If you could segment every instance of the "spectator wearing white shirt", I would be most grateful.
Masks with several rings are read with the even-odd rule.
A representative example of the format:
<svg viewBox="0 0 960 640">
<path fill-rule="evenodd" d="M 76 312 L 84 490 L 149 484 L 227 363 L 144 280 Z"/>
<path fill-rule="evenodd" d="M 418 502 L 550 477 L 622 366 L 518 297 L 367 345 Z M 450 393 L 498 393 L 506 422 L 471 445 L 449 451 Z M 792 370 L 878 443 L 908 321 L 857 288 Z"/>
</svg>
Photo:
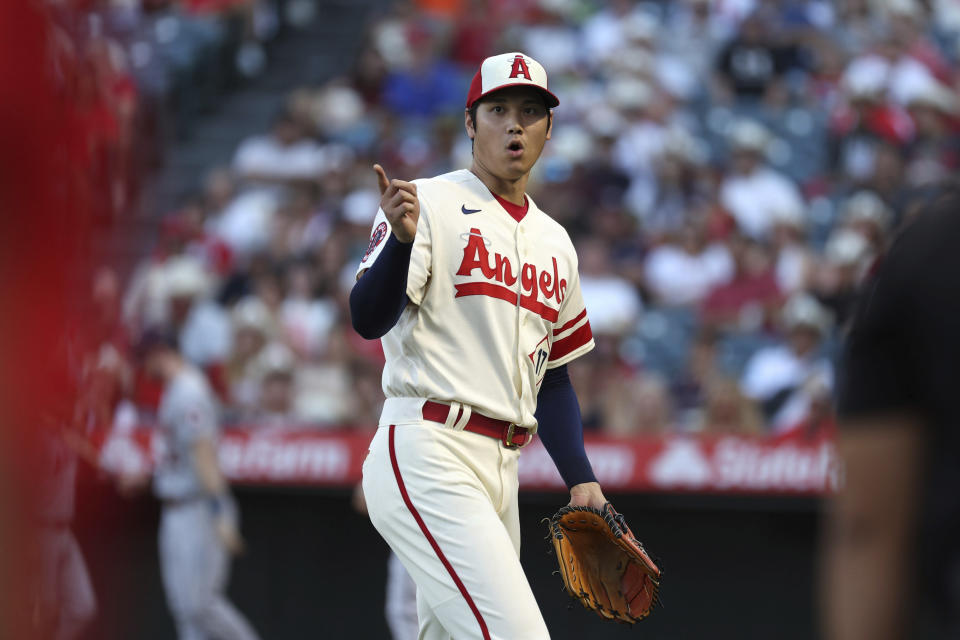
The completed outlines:
<svg viewBox="0 0 960 640">
<path fill-rule="evenodd" d="M 248 182 L 272 184 L 301 180 L 316 180 L 322 173 L 324 166 L 322 150 L 318 144 L 306 135 L 302 128 L 290 114 L 283 110 L 275 119 L 271 132 L 267 135 L 249 137 L 241 142 L 234 156 L 233 165 L 235 171 L 240 178 Z"/>
<path fill-rule="evenodd" d="M 698 225 L 688 224 L 679 233 L 672 236 L 672 240 L 657 247 L 648 254 L 644 264 L 644 277 L 647 288 L 659 303 L 670 306 L 698 305 L 711 289 L 730 280 L 734 274 L 734 262 L 728 249 L 721 243 L 707 243 L 705 232 Z"/>
<path fill-rule="evenodd" d="M 578 244 L 577 249 L 579 260 L 580 280 L 585 306 L 590 316 L 592 331 L 596 334 L 623 336 L 634 328 L 642 311 L 642 304 L 639 294 L 629 281 L 615 273 L 611 264 L 607 245 L 598 239 L 589 239 Z"/>
<path fill-rule="evenodd" d="M 296 371 L 296 360 L 293 353 L 280 343 L 271 343 L 260 351 L 253 364 L 259 383 L 258 400 L 248 415 L 261 427 L 272 429 L 284 429 L 295 428 L 303 422 L 295 413 Z"/>
<path fill-rule="evenodd" d="M 711 202 L 706 186 L 701 178 L 701 169 L 704 156 L 700 142 L 678 127 L 669 131 L 662 151 L 654 156 L 651 172 L 635 175 L 625 198 L 625 203 L 629 209 L 639 220 L 645 235 L 652 238 L 661 238 L 662 234 L 677 231 L 689 220 L 693 211 Z"/>
<path fill-rule="evenodd" d="M 780 291 L 787 296 L 805 289 L 811 280 L 816 264 L 816 259 L 810 248 L 806 235 L 805 212 L 799 209 L 778 209 L 771 235 L 771 243 L 775 256 L 775 274 L 777 285 Z"/>
<path fill-rule="evenodd" d="M 164 270 L 163 279 L 167 305 L 167 322 L 178 332 L 181 352 L 186 359 L 202 368 L 222 363 L 229 353 L 231 345 L 231 328 L 228 316 L 209 296 L 213 282 L 199 260 L 190 256 L 178 256 L 167 261 Z"/>
<path fill-rule="evenodd" d="M 289 257 L 302 255 L 322 245 L 330 233 L 333 225 L 333 213 L 320 207 L 319 190 L 315 184 L 305 184 L 287 190 L 282 206 L 277 208 L 271 222 L 270 253 L 278 260 L 283 260 Z"/>
<path fill-rule="evenodd" d="M 332 330 L 338 317 L 338 310 L 333 299 L 317 297 L 315 293 L 315 274 L 311 264 L 305 261 L 299 261 L 290 265 L 286 273 L 287 283 L 287 294 L 280 308 L 280 317 L 285 341 L 300 358 L 307 359 L 317 357 L 324 352 Z"/>
<path fill-rule="evenodd" d="M 880 197 L 871 191 L 863 190 L 854 194 L 844 202 L 841 209 L 840 220 L 842 227 L 857 232 L 866 240 L 874 254 L 878 255 L 884 252 L 893 220 L 893 213 Z"/>
<path fill-rule="evenodd" d="M 814 292 L 822 303 L 829 308 L 838 324 L 843 325 L 852 316 L 864 278 L 876 257 L 867 240 L 857 231 L 847 228 L 838 228 L 830 236 L 825 247 L 822 259 L 819 263 L 814 284 Z"/>
<path fill-rule="evenodd" d="M 833 385 L 834 373 L 830 361 L 820 354 L 819 348 L 832 323 L 829 313 L 809 294 L 797 294 L 788 300 L 783 309 L 782 321 L 787 337 L 786 344 L 760 349 L 748 362 L 740 384 L 744 394 L 759 403 L 773 431 L 781 432 L 801 424 L 810 414 L 811 408 L 828 396 Z"/>
<path fill-rule="evenodd" d="M 715 18 L 711 9 L 711 0 L 678 0 L 667 5 L 668 17 L 660 34 L 659 41 L 662 50 L 671 54 L 684 62 L 692 73 L 699 78 L 706 78 L 710 76 L 716 54 L 722 44 L 731 37 L 731 24 Z"/>
<path fill-rule="evenodd" d="M 275 329 L 269 309 L 262 301 L 253 296 L 249 296 L 236 303 L 231 315 L 233 324 L 234 336 L 233 344 L 227 365 L 228 401 L 234 407 L 246 413 L 256 408 L 260 393 L 260 379 L 257 358 L 275 334 Z"/>
<path fill-rule="evenodd" d="M 579 42 L 579 34 L 577 29 L 565 19 L 559 7 L 551 7 L 546 3 L 541 3 L 540 16 L 536 22 L 525 26 L 522 31 L 522 50 L 556 74 L 565 73 L 573 70 L 579 65 L 582 52 Z"/>
<path fill-rule="evenodd" d="M 156 246 L 151 255 L 139 264 L 132 275 L 123 302 L 123 317 L 126 324 L 135 331 L 150 326 L 166 325 L 169 321 L 169 294 L 167 288 L 167 268 L 169 263 L 185 256 L 188 249 L 187 239 L 182 233 L 174 232 L 174 216 L 168 216 L 161 221 Z M 196 262 L 191 256 L 189 260 Z"/>
<path fill-rule="evenodd" d="M 603 9 L 587 19 L 582 29 L 583 42 L 588 59 L 605 61 L 615 55 L 625 43 L 623 24 L 632 9 L 632 3 L 628 0 L 612 0 L 604 4 Z"/>
<path fill-rule="evenodd" d="M 743 232 L 756 240 L 766 240 L 777 218 L 777 211 L 790 208 L 805 211 L 803 198 L 797 186 L 787 177 L 764 163 L 764 154 L 769 142 L 769 133 L 761 124 L 746 120 L 738 123 L 732 129 L 729 141 L 732 153 L 732 170 L 722 182 L 720 193 L 721 204 L 732 215 Z"/>
</svg>

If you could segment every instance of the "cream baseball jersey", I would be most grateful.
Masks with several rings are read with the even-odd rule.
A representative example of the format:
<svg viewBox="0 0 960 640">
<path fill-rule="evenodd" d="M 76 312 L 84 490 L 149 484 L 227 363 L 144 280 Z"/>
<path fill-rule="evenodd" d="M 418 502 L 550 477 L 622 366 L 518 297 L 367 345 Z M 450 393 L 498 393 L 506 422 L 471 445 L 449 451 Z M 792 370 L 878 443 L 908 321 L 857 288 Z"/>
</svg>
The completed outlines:
<svg viewBox="0 0 960 640">
<path fill-rule="evenodd" d="M 465 404 L 478 413 L 534 429 L 537 393 L 547 369 L 565 364 L 593 348 L 594 343 L 580 288 L 575 249 L 565 229 L 543 212 L 528 198 L 529 210 L 519 223 L 509 215 L 475 174 L 463 169 L 430 179 L 415 180 L 421 211 L 410 261 L 406 294 L 410 301 L 396 325 L 381 339 L 386 359 L 382 387 L 387 398 L 380 424 L 401 423 L 400 399 L 428 399 Z M 357 273 L 374 265 L 391 231 L 382 209 L 375 219 L 370 242 Z"/>
</svg>

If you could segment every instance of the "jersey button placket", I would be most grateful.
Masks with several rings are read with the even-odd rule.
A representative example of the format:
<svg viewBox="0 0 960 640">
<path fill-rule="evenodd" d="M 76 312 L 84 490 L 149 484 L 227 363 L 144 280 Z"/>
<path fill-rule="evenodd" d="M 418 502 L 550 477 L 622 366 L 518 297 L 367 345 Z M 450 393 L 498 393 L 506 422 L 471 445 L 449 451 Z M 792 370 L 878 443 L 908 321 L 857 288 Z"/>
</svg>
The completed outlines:
<svg viewBox="0 0 960 640">
<path fill-rule="evenodd" d="M 516 239 L 520 270 L 518 281 L 519 286 L 518 293 L 517 357 L 517 365 L 520 376 L 520 386 L 517 401 L 522 415 L 524 393 L 527 391 L 526 362 L 527 355 L 524 350 L 524 329 L 529 321 L 529 312 L 519 306 L 520 299 L 525 293 L 523 285 L 523 265 L 529 263 L 527 242 L 525 229 L 522 220 L 517 226 Z"/>
</svg>

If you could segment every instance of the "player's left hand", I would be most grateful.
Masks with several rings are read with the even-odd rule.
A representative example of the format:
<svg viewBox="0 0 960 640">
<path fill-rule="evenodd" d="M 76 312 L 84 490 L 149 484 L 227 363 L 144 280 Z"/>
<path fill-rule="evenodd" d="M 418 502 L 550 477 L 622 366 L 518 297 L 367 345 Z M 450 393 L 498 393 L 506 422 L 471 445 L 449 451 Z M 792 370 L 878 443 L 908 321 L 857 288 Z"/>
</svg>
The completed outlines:
<svg viewBox="0 0 960 640">
<path fill-rule="evenodd" d="M 235 522 L 232 518 L 222 516 L 216 518 L 215 524 L 215 528 L 217 536 L 227 551 L 233 555 L 239 555 L 245 552 L 246 548 L 245 542 Z"/>
<path fill-rule="evenodd" d="M 129 498 L 134 496 L 148 488 L 151 478 L 150 474 L 142 472 L 120 472 L 117 476 L 116 481 L 116 485 L 119 492 L 124 497 Z"/>
<path fill-rule="evenodd" d="M 607 501 L 598 482 L 588 482 L 575 485 L 570 489 L 571 499 L 568 506 L 586 506 L 602 510 Z"/>
<path fill-rule="evenodd" d="M 362 484 L 358 484 L 355 488 L 351 501 L 353 508 L 359 513 L 366 515 L 368 514 L 368 510 L 366 502 L 365 495 L 363 491 Z"/>
</svg>

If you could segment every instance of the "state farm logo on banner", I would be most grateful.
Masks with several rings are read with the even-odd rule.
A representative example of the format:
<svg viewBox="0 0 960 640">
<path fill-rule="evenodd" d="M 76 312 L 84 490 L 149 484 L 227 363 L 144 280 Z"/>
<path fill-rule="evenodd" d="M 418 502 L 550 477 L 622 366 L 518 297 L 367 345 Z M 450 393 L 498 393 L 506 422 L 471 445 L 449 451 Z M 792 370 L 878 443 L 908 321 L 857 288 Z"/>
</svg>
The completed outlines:
<svg viewBox="0 0 960 640">
<path fill-rule="evenodd" d="M 344 482 L 351 472 L 351 448 L 342 439 L 305 437 L 301 434 L 252 435 L 239 433 L 230 433 L 220 441 L 219 458 L 225 474 L 234 481 L 245 482 Z"/>
<path fill-rule="evenodd" d="M 835 446 L 829 442 L 810 443 L 802 446 L 789 442 L 775 444 L 738 438 L 725 438 L 716 443 L 713 458 L 716 488 L 720 490 L 730 489 L 741 490 L 818 492 L 837 489 L 837 464 Z"/>
<path fill-rule="evenodd" d="M 668 490 L 695 490 L 747 492 L 790 492 L 815 493 L 838 488 L 838 478 L 835 448 L 832 442 L 824 440 L 811 442 L 774 441 L 745 437 L 729 436 L 716 440 L 676 437 L 667 439 L 661 451 L 652 456 L 647 467 L 647 478 L 652 488 Z"/>
<path fill-rule="evenodd" d="M 653 485 L 665 488 L 684 488 L 695 489 L 703 487 L 710 483 L 712 472 L 711 464 L 709 460 L 704 454 L 697 441 L 686 439 L 676 439 L 668 442 L 664 451 L 652 461 L 649 467 L 649 477 Z"/>
<path fill-rule="evenodd" d="M 622 443 L 588 442 L 585 449 L 596 477 L 602 486 L 608 489 L 633 489 L 636 472 L 640 469 L 635 449 Z M 518 468 L 519 480 L 522 487 L 538 489 L 563 488 L 565 485 L 552 459 L 537 437 L 531 444 L 523 449 Z"/>
<path fill-rule="evenodd" d="M 678 435 L 615 438 L 587 433 L 585 448 L 599 482 L 608 491 L 698 492 L 740 494 L 780 494 L 815 495 L 834 490 L 839 486 L 838 462 L 834 445 L 828 433 L 806 434 L 800 431 L 773 437 Z M 225 475 L 235 482 L 266 485 L 272 484 L 351 487 L 360 480 L 362 463 L 373 431 L 268 430 L 244 427 L 226 429 L 219 443 L 219 457 Z M 164 454 L 163 438 L 155 428 L 137 428 L 125 431 L 102 432 L 91 435 L 91 442 L 99 451 L 98 464 L 107 471 L 117 473 L 148 473 Z M 553 461 L 537 437 L 520 455 L 519 474 L 522 489 L 561 491 L 566 489 Z"/>
</svg>

